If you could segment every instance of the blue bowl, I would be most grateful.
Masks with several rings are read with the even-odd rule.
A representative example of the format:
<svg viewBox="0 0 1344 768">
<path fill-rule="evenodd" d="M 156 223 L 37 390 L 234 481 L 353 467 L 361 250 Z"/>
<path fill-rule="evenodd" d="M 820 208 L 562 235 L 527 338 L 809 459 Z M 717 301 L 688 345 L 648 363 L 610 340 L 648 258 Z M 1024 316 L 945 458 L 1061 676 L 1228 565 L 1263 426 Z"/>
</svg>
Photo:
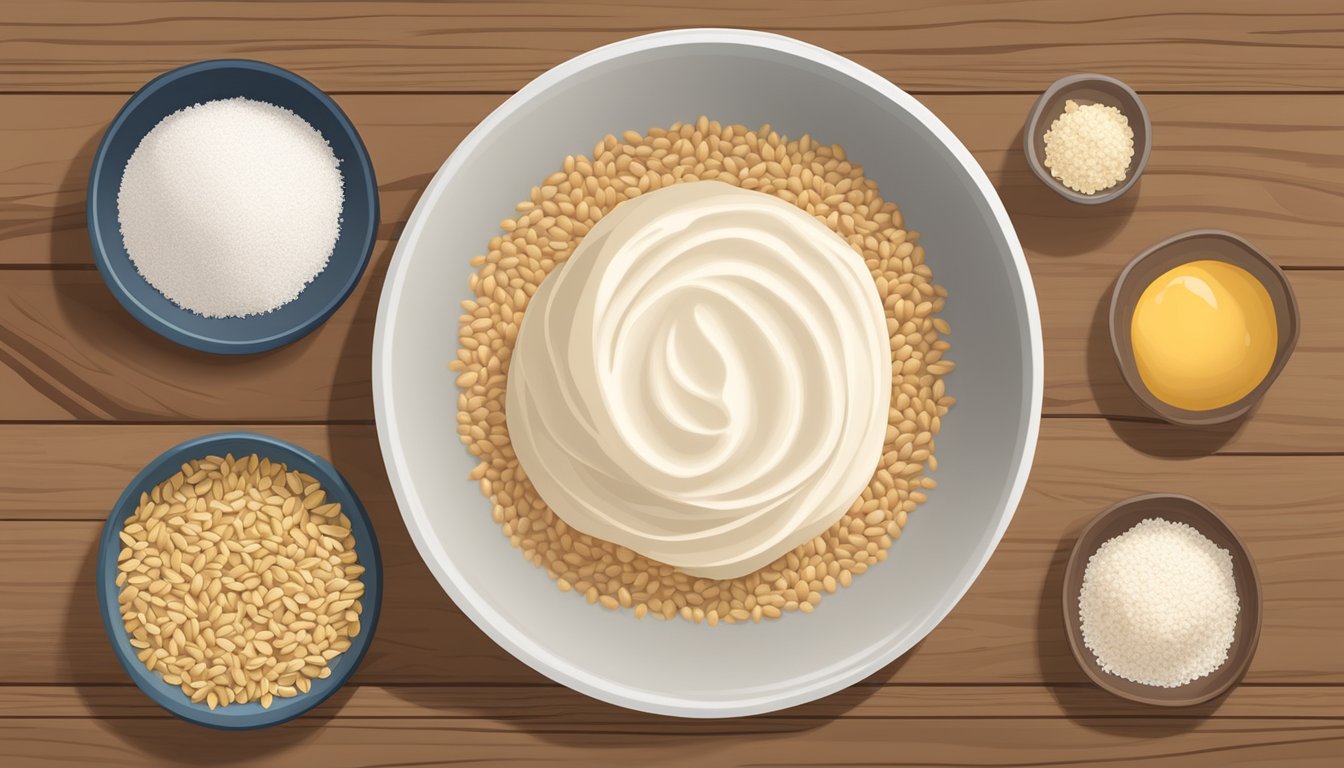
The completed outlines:
<svg viewBox="0 0 1344 768">
<path fill-rule="evenodd" d="M 102 533 L 97 561 L 97 590 L 104 626 L 117 657 L 136 685 L 155 702 L 183 720 L 228 731 L 269 727 L 297 717 L 329 698 L 354 673 L 370 644 L 377 625 L 382 593 L 382 575 L 379 551 L 372 524 L 354 491 L 328 462 L 302 448 L 275 438 L 257 434 L 236 432 L 203 436 L 177 445 L 156 458 L 133 479 L 117 501 Z M 115 583 L 118 555 L 122 547 L 119 535 L 125 522 L 136 510 L 140 496 L 177 471 L 183 463 L 210 455 L 246 456 L 254 453 L 286 464 L 290 469 L 308 473 L 320 482 L 330 501 L 339 502 L 350 521 L 360 565 L 364 565 L 361 629 L 348 650 L 329 661 L 332 673 L 328 678 L 313 680 L 310 691 L 290 698 L 275 697 L 269 710 L 254 702 L 221 706 L 212 711 L 203 703 L 194 703 L 176 686 L 165 682 L 159 672 L 150 671 L 138 658 L 122 621 L 118 602 L 119 588 Z"/>
<path fill-rule="evenodd" d="M 280 347 L 312 331 L 338 309 L 357 284 L 368 263 L 379 222 L 379 202 L 374 171 L 365 146 L 349 119 L 327 95 L 305 80 L 279 67 L 250 60 L 216 60 L 194 63 L 166 73 L 145 84 L 118 113 L 104 135 L 94 159 L 88 184 L 87 221 L 94 259 L 107 285 L 122 305 L 143 324 L 170 340 L 206 352 L 224 354 L 249 354 Z M 340 233 L 327 267 L 293 301 L 269 313 L 241 318 L 208 318 L 175 305 L 139 274 L 125 249 L 118 222 L 117 197 L 126 164 L 144 136 L 167 115 L 198 103 L 241 96 L 267 102 L 294 112 L 319 131 L 332 147 L 344 177 L 344 200 Z"/>
</svg>

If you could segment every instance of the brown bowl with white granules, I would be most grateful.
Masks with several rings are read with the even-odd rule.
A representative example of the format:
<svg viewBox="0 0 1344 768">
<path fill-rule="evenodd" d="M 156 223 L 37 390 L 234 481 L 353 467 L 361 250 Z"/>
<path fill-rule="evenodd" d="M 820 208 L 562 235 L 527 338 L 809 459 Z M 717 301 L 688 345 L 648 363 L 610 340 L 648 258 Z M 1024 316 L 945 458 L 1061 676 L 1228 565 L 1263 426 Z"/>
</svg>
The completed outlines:
<svg viewBox="0 0 1344 768">
<path fill-rule="evenodd" d="M 1151 706 L 1180 707 L 1201 704 L 1223 695 L 1240 681 L 1249 667 L 1257 646 L 1261 628 L 1262 596 L 1257 570 L 1248 550 L 1236 532 L 1215 512 L 1193 498 L 1176 494 L 1147 494 L 1120 502 L 1096 515 L 1076 538 L 1066 566 L 1062 590 L 1063 619 L 1071 651 L 1085 674 L 1102 689 L 1122 698 Z M 1080 600 L 1089 563 L 1103 546 L 1151 519 L 1188 527 L 1231 558 L 1231 577 L 1237 599 L 1237 610 L 1230 643 L 1224 660 L 1211 672 L 1181 685 L 1165 687 L 1137 682 L 1106 670 L 1084 640 Z"/>
<path fill-rule="evenodd" d="M 876 184 L 836 145 L 822 144 L 805 135 L 793 141 L 764 125 L 756 129 L 701 118 L 696 121 L 604 138 L 589 156 L 568 156 L 501 225 L 505 233 L 489 241 L 487 254 L 474 258 L 470 286 L 476 297 L 463 303 L 457 358 L 451 364 L 459 385 L 457 434 L 479 462 L 470 475 L 492 504 L 494 521 L 529 562 L 544 569 L 560 589 L 612 610 L 629 609 L 635 618 L 680 619 L 699 624 L 758 622 L 796 611 L 810 614 L 822 600 L 881 562 L 934 481 L 926 472 L 937 468 L 934 439 L 955 399 L 947 393 L 943 378 L 954 366 L 946 359 L 948 324 L 938 316 L 947 292 L 934 283 L 917 233 L 905 230 L 899 209 L 881 197 Z M 620 202 L 669 186 L 705 180 L 722 182 L 778 197 L 822 221 L 864 258 L 884 311 L 890 345 L 893 389 L 880 459 L 865 489 L 827 530 L 760 569 L 737 578 L 699 578 L 613 543 L 572 529 L 540 497 L 514 452 L 504 408 L 509 365 L 525 312 L 542 281 L 568 259 L 587 232 Z"/>
<path fill-rule="evenodd" d="M 1028 166 L 1042 183 L 1069 201 L 1087 205 L 1102 204 L 1119 198 L 1132 188 L 1144 171 L 1152 147 L 1152 126 L 1147 110 L 1136 92 L 1120 80 L 1100 74 L 1076 74 L 1061 78 L 1050 85 L 1033 104 L 1024 127 L 1024 150 Z M 1048 134 L 1058 143 L 1047 148 Z M 1108 162 L 1117 151 L 1122 159 Z M 1133 151 L 1126 161 L 1123 156 L 1127 150 Z M 1132 137 L 1124 138 L 1125 129 L 1132 133 Z"/>
<path fill-rule="evenodd" d="M 98 558 L 98 590 L 105 628 L 123 666 L 144 692 L 175 715 L 200 724 L 223 729 L 248 729 L 273 725 L 298 716 L 331 695 L 352 674 L 369 645 L 377 622 L 382 587 L 377 543 L 366 514 L 351 488 L 327 462 L 299 447 L 259 434 L 225 433 L 192 440 L 167 451 L 142 471 L 123 493 L 105 527 Z"/>
</svg>

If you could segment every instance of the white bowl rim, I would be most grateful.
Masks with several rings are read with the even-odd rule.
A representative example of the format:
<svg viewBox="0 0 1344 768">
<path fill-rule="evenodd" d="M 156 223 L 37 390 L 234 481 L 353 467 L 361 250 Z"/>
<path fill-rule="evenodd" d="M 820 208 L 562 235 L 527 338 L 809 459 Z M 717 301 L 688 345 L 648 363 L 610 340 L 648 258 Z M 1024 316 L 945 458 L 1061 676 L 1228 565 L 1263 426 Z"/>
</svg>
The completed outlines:
<svg viewBox="0 0 1344 768">
<path fill-rule="evenodd" d="M 837 53 L 782 35 L 749 30 L 698 28 L 651 33 L 602 46 L 557 65 L 527 84 L 487 116 L 463 139 L 428 184 L 399 238 L 379 301 L 373 345 L 372 368 L 374 410 L 382 454 L 394 495 L 416 549 L 449 597 L 486 634 L 509 653 L 548 678 L 594 698 L 623 707 L 658 714 L 697 718 L 749 716 L 799 705 L 844 689 L 885 667 L 927 636 L 964 596 L 995 551 L 1020 502 L 1033 460 L 1039 433 L 1043 393 L 1043 346 L 1038 303 L 1025 256 L 1005 208 L 986 174 L 954 133 L 920 102 L 884 78 Z M 588 68 L 623 56 L 658 48 L 699 44 L 725 44 L 766 49 L 810 60 L 870 88 L 906 110 L 945 145 L 973 181 L 1004 236 L 1023 289 L 1030 354 L 1030 391 L 1022 455 L 999 523 L 984 554 L 943 611 L 931 615 L 896 644 L 878 644 L 847 660 L 844 670 L 830 677 L 759 696 L 747 696 L 729 701 L 666 694 L 614 683 L 556 656 L 544 646 L 530 640 L 470 586 L 437 540 L 424 534 L 429 527 L 427 511 L 407 474 L 388 381 L 395 306 L 407 280 L 407 261 L 420 236 L 431 202 L 441 196 L 464 162 L 493 129 L 538 94 Z"/>
</svg>

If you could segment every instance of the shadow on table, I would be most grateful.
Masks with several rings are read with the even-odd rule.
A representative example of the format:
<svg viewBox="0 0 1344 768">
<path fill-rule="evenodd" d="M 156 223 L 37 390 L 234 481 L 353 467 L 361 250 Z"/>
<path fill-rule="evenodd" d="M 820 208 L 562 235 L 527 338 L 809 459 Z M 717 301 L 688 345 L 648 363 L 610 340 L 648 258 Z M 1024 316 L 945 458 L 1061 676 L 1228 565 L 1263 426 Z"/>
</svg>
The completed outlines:
<svg viewBox="0 0 1344 768">
<path fill-rule="evenodd" d="M 97 131 L 83 143 L 72 159 L 59 185 L 50 222 L 50 265 L 92 264 L 91 248 L 87 230 L 86 201 L 88 177 L 97 148 L 102 136 L 102 130 Z"/>
<path fill-rule="evenodd" d="M 1110 694 L 1088 681 L 1080 684 L 1067 683 L 1048 686 L 1052 695 L 1066 716 L 1072 721 L 1095 731 L 1135 738 L 1158 738 L 1177 735 L 1193 730 L 1216 712 L 1226 699 L 1227 694 L 1201 705 L 1176 709 L 1150 706 L 1129 701 Z M 1068 648 L 1062 611 L 1064 573 L 1074 541 L 1089 519 L 1084 515 L 1072 524 L 1054 551 L 1039 599 L 1037 622 L 1037 647 L 1039 655 L 1040 679 L 1051 681 L 1075 680 L 1084 676 Z"/>
<path fill-rule="evenodd" d="M 1202 427 L 1171 424 L 1150 413 L 1124 381 L 1112 345 L 1109 320 L 1111 295 L 1115 284 L 1113 279 L 1094 311 L 1089 330 L 1086 355 L 1088 382 L 1100 413 L 1107 416 L 1107 423 L 1119 438 L 1132 447 L 1150 455 L 1166 458 L 1193 458 L 1214 453 L 1237 433 L 1246 421 L 1249 414 L 1227 423 Z"/>
<path fill-rule="evenodd" d="M 25 377 L 38 393 L 80 419 L 133 420 L 181 413 L 182 403 L 193 398 L 201 402 L 217 401 L 219 376 L 245 365 L 248 372 L 257 374 L 289 368 L 314 338 L 313 334 L 282 348 L 240 358 L 197 351 L 165 339 L 137 321 L 117 300 L 96 273 L 87 269 L 57 269 L 49 272 L 56 307 L 65 321 L 60 329 L 78 337 L 72 348 L 94 350 L 91 365 L 102 378 L 89 378 L 66 371 L 72 364 L 27 340 L 0 330 L 5 339 L 20 349 L 35 375 Z M 60 212 L 76 206 L 80 214 L 77 227 L 69 215 L 60 214 L 51 221 L 51 263 L 91 265 L 90 247 L 83 217 L 87 173 L 100 136 L 91 137 L 76 154 L 63 178 L 55 208 Z M 121 382 L 115 376 L 119 369 L 115 363 L 103 371 L 99 357 L 112 354 L 127 366 L 153 374 L 171 371 L 172 377 L 154 381 L 160 392 L 131 392 L 134 381 Z M 144 403 L 152 403 L 160 407 L 156 412 L 146 413 Z M 83 255 L 72 259 L 73 251 Z M 126 395 L 118 388 L 125 385 Z"/>
<path fill-rule="evenodd" d="M 783 710 L 756 716 L 705 720 L 652 714 L 621 708 L 552 683 L 511 686 L 491 686 L 485 693 L 492 706 L 481 706 L 470 701 L 470 688 L 454 689 L 447 698 L 442 688 L 392 687 L 385 690 L 408 703 L 452 718 L 486 719 L 509 731 L 525 734 L 556 747 L 575 750 L 628 749 L 630 741 L 597 737 L 623 733 L 632 739 L 656 737 L 663 748 L 694 748 L 709 765 L 714 744 L 728 737 L 763 737 L 805 733 L 821 728 L 860 707 L 898 672 L 908 654 L 841 694 Z"/>
<path fill-rule="evenodd" d="M 1142 177 L 1125 195 L 1107 204 L 1087 205 L 1071 202 L 1047 187 L 1029 167 L 1023 149 L 1023 127 L 1006 150 L 1000 169 L 1001 179 L 998 190 L 1019 238 L 1028 254 L 1046 257 L 1069 257 L 1079 255 L 1104 245 L 1116 235 L 1128 220 L 1139 199 L 1143 182 Z"/>
</svg>

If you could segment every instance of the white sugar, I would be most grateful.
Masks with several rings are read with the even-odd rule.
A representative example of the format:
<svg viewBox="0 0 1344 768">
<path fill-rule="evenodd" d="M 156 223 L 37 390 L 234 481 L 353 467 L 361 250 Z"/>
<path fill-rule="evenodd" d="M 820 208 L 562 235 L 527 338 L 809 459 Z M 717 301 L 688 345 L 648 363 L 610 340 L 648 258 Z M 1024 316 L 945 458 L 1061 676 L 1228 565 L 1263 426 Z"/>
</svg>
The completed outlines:
<svg viewBox="0 0 1344 768">
<path fill-rule="evenodd" d="M 1088 562 L 1079 599 L 1082 635 L 1086 645 L 1104 671 L 1141 684 L 1174 688 L 1210 674 L 1225 662 L 1233 640 L 1239 606 L 1230 554 L 1189 526 L 1156 518 L 1142 521 L 1128 531 L 1103 543 Z"/>
<path fill-rule="evenodd" d="M 235 98 L 194 105 L 167 116 L 142 139 L 126 166 L 118 196 L 118 216 L 125 247 L 140 274 L 176 305 L 208 317 L 245 316 L 269 312 L 291 301 L 325 268 L 338 238 L 343 197 L 343 180 L 337 157 L 319 132 L 293 112 L 264 102 Z"/>
</svg>

